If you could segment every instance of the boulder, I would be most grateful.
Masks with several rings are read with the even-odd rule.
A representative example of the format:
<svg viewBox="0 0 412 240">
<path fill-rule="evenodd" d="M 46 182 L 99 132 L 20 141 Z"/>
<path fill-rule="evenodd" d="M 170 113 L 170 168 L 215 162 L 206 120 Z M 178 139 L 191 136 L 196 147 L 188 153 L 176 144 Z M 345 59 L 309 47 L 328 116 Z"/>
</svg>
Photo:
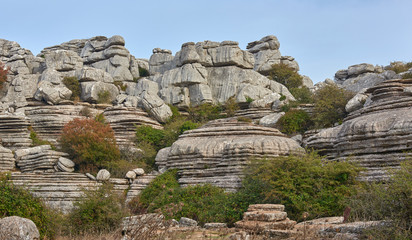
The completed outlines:
<svg viewBox="0 0 412 240">
<path fill-rule="evenodd" d="M 189 218 L 184 217 L 181 217 L 180 221 L 179 219 L 179 226 L 186 227 L 196 227 L 198 225 L 197 221 L 194 220 Z"/>
<path fill-rule="evenodd" d="M 76 74 L 80 82 L 93 81 L 98 82 L 113 83 L 114 80 L 110 74 L 100 69 L 98 69 L 90 67 L 84 67 L 77 71 L 77 74 Z"/>
<path fill-rule="evenodd" d="M 83 61 L 79 55 L 75 52 L 67 50 L 58 50 L 50 52 L 44 54 L 46 67 L 49 69 L 53 69 L 59 71 L 67 71 L 72 70 L 79 69 L 83 67 Z"/>
<path fill-rule="evenodd" d="M 110 178 L 110 172 L 105 169 L 101 169 L 97 174 L 96 179 L 98 181 L 108 181 Z"/>
<path fill-rule="evenodd" d="M 40 236 L 39 232 L 36 226 L 33 221 L 29 219 L 16 216 L 12 216 L 8 217 L 0 218 L 0 239 L 15 240 L 39 240 Z"/>
<path fill-rule="evenodd" d="M 80 87 L 81 85 L 81 99 L 84 101 L 92 102 L 93 103 L 97 102 L 102 101 L 102 95 L 100 94 L 108 94 L 107 99 L 106 98 L 108 104 L 114 101 L 119 93 L 119 89 L 113 84 L 102 82 L 81 82 Z"/>
<path fill-rule="evenodd" d="M 0 114 L 0 137 L 2 146 L 9 149 L 13 151 L 20 149 L 28 148 L 32 144 L 32 140 L 30 138 L 30 132 L 28 131 L 29 123 L 25 117 L 25 116 L 14 115 L 6 114 Z"/>
<path fill-rule="evenodd" d="M 173 62 L 174 57 L 173 56 L 171 51 L 169 50 L 156 48 L 154 49 L 153 50 L 153 55 L 150 57 L 149 62 L 149 71 L 151 75 L 158 73 L 162 74 L 166 71 L 171 69 L 176 66 Z"/>
<path fill-rule="evenodd" d="M 363 107 L 370 94 L 367 94 L 365 93 L 367 89 L 365 88 L 356 94 L 353 98 L 348 101 L 345 107 L 346 112 L 352 112 L 359 109 Z"/>
<path fill-rule="evenodd" d="M 259 120 L 259 125 L 261 125 L 267 127 L 275 127 L 276 124 L 280 118 L 284 115 L 285 115 L 285 112 L 278 112 L 280 113 L 276 113 L 270 114 L 264 117 Z"/>
<path fill-rule="evenodd" d="M 17 165 L 20 168 L 21 172 L 35 172 L 39 173 L 50 172 L 56 172 L 56 166 L 60 160 L 60 158 L 68 155 L 65 153 L 52 150 L 50 145 L 40 145 L 42 146 L 31 147 L 33 148 L 20 149 L 15 151 L 15 157 Z M 70 166 L 73 164 L 63 158 L 62 163 L 60 163 L 60 171 L 65 171 L 69 172 L 73 169 L 74 165 L 71 167 L 67 167 L 63 164 Z"/>
<path fill-rule="evenodd" d="M 64 157 L 60 157 L 57 163 L 57 168 L 59 171 L 66 172 L 73 172 L 74 170 L 75 163 L 69 159 Z"/>
<path fill-rule="evenodd" d="M 128 171 L 125 176 L 126 179 L 131 179 L 132 180 L 136 178 L 136 173 L 133 171 Z"/>
<path fill-rule="evenodd" d="M 143 168 L 136 168 L 132 170 L 134 171 L 132 172 L 135 172 L 136 176 L 139 176 L 144 175 L 145 172 Z"/>
<path fill-rule="evenodd" d="M 142 102 L 143 108 L 147 111 L 158 121 L 162 123 L 164 123 L 173 115 L 171 110 L 169 106 L 163 102 L 163 100 L 156 95 L 152 95 L 150 94 L 144 93 L 141 100 Z"/>
</svg>

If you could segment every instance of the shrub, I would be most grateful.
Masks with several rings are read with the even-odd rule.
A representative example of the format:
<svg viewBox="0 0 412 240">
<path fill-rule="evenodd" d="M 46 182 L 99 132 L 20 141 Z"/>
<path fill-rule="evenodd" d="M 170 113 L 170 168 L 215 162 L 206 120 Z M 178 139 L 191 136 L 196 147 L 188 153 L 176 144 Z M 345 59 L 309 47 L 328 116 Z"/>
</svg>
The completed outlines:
<svg viewBox="0 0 412 240">
<path fill-rule="evenodd" d="M 81 90 L 79 81 L 77 77 L 64 77 L 62 82 L 68 89 L 72 91 L 72 96 L 71 94 L 70 100 L 74 100 L 79 99 L 81 94 Z"/>
<path fill-rule="evenodd" d="M 111 95 L 109 91 L 107 90 L 103 90 L 99 92 L 98 95 L 97 103 L 102 104 L 110 104 L 111 102 Z"/>
<path fill-rule="evenodd" d="M 369 239 L 412 239 L 412 189 L 412 160 L 409 159 L 403 162 L 400 169 L 391 171 L 392 177 L 390 181 L 377 183 L 367 183 L 359 190 L 357 194 L 348 200 L 348 204 L 351 208 L 351 212 L 350 219 L 355 221 L 364 220 L 362 221 L 379 220 L 390 220 L 392 224 L 387 227 L 373 230 L 366 233 Z"/>
<path fill-rule="evenodd" d="M 279 64 L 274 64 L 269 72 L 269 78 L 286 86 L 288 89 L 295 88 L 302 86 L 303 80 L 302 76 L 299 74 L 292 68 L 285 64 L 281 63 Z"/>
<path fill-rule="evenodd" d="M 248 96 L 246 96 L 246 101 L 247 103 L 251 103 L 255 100 L 254 99 Z"/>
<path fill-rule="evenodd" d="M 27 190 L 13 185 L 10 180 L 10 176 L 3 173 L 4 174 L 0 174 L 0 217 L 14 216 L 18 216 L 32 220 L 36 225 L 39 230 L 41 239 L 46 238 L 53 239 L 55 235 L 56 226 L 54 225 L 55 221 L 54 217 L 56 214 L 52 210 L 48 209 L 40 199 L 33 197 Z"/>
<path fill-rule="evenodd" d="M 228 118 L 229 117 L 233 117 L 235 115 L 236 111 L 240 109 L 239 106 L 234 97 L 230 97 L 226 102 L 223 107 L 225 112 Z"/>
<path fill-rule="evenodd" d="M 120 226 L 122 218 L 126 216 L 126 212 L 123 206 L 124 199 L 113 192 L 113 186 L 109 184 L 104 184 L 95 190 L 84 190 L 84 198 L 74 204 L 75 207 L 73 211 L 69 214 L 68 219 L 71 224 L 71 233 L 76 235 L 78 234 L 83 235 L 87 233 L 103 233 L 112 231 L 116 229 Z"/>
<path fill-rule="evenodd" d="M 407 72 L 409 73 L 406 73 L 402 75 L 402 79 L 412 79 L 412 72 Z"/>
<path fill-rule="evenodd" d="M 331 127 L 334 123 L 341 122 L 347 114 L 345 107 L 347 103 L 354 95 L 354 93 L 341 88 L 336 85 L 332 84 L 327 84 L 316 91 L 314 95 L 314 99 L 315 105 L 313 115 L 313 120 L 315 124 L 315 127 L 320 128 Z"/>
<path fill-rule="evenodd" d="M 106 124 L 106 120 L 103 113 L 99 113 L 101 114 L 97 114 L 94 119 L 96 121 L 101 123 Z"/>
<path fill-rule="evenodd" d="M 307 86 L 303 86 L 299 88 L 293 88 L 289 89 L 291 94 L 292 94 L 299 103 L 313 103 L 313 95 L 309 88 L 305 87 Z"/>
<path fill-rule="evenodd" d="M 10 68 L 6 67 L 4 63 L 0 62 L 0 89 L 4 88 L 3 87 L 3 85 L 6 81 L 7 83 L 7 78 L 8 70 L 9 72 Z"/>
<path fill-rule="evenodd" d="M 89 107 L 85 106 L 79 111 L 79 113 L 80 115 L 85 117 L 89 118 L 93 116 L 91 111 Z"/>
<path fill-rule="evenodd" d="M 31 126 L 27 129 L 30 131 L 30 138 L 32 141 L 32 146 L 49 145 L 51 146 L 53 150 L 56 150 L 55 146 L 48 141 L 47 140 L 43 140 L 38 137 L 36 132 L 35 132 Z"/>
<path fill-rule="evenodd" d="M 357 183 L 355 179 L 359 172 L 359 168 L 347 162 L 326 161 L 320 157 L 315 153 L 310 153 L 300 156 L 284 156 L 271 159 L 253 160 L 246 170 L 246 176 L 243 182 L 243 195 L 252 195 L 252 200 L 258 201 L 258 203 L 271 203 L 284 204 L 290 218 L 296 220 L 302 220 L 302 212 L 308 212 L 312 218 L 341 215 L 346 205 L 345 198 L 355 193 Z"/>
<path fill-rule="evenodd" d="M 74 119 L 65 125 L 60 140 L 61 146 L 63 151 L 67 152 L 74 161 L 80 168 L 85 167 L 97 168 L 104 167 L 107 162 L 118 160 L 120 153 L 116 145 L 116 141 L 114 137 L 114 132 L 110 126 L 96 121 L 93 119 Z"/>
<path fill-rule="evenodd" d="M 126 91 L 127 87 L 128 86 L 121 81 L 115 81 L 112 83 L 120 89 L 120 90 L 125 91 Z"/>
<path fill-rule="evenodd" d="M 151 127 L 152 126 L 141 125 L 136 128 L 136 139 L 138 143 L 142 142 L 146 142 L 151 144 L 155 147 L 157 151 L 164 147 L 164 143 L 163 145 L 165 135 L 164 131 L 160 129 L 156 129 Z"/>
<path fill-rule="evenodd" d="M 146 77 L 150 76 L 150 74 L 148 70 L 144 68 L 138 67 L 139 71 L 139 76 L 142 77 Z"/>
<path fill-rule="evenodd" d="M 405 62 L 393 61 L 395 62 L 391 62 L 389 66 L 385 67 L 386 70 L 391 70 L 398 74 L 402 72 L 408 71 L 411 67 L 412 69 L 412 62 Z"/>
<path fill-rule="evenodd" d="M 276 125 L 279 130 L 284 133 L 289 134 L 298 133 L 302 133 L 309 129 L 311 127 L 312 123 L 310 117 L 305 111 L 301 110 L 290 110 L 285 113 L 278 121 Z"/>
<path fill-rule="evenodd" d="M 223 112 L 222 106 L 218 105 L 214 105 L 210 103 L 205 103 L 195 107 L 191 107 L 188 109 L 189 115 L 191 120 L 195 122 L 202 123 L 212 120 L 220 118 L 221 116 L 222 110 Z"/>
</svg>

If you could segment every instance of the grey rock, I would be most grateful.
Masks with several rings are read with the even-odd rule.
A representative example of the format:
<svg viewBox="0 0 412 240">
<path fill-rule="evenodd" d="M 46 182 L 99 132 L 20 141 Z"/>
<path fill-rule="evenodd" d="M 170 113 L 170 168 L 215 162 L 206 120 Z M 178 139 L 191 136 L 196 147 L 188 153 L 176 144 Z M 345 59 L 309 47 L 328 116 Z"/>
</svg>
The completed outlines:
<svg viewBox="0 0 412 240">
<path fill-rule="evenodd" d="M 176 66 L 172 63 L 174 58 L 170 50 L 156 49 L 153 50 L 153 55 L 150 57 L 149 62 L 149 71 L 151 75 L 153 75 L 157 73 L 161 73 L 162 74 L 166 71 L 171 69 Z"/>
<path fill-rule="evenodd" d="M 135 172 L 136 176 L 139 176 L 144 175 L 145 172 L 143 168 L 137 168 L 132 170 L 134 171 L 132 172 Z"/>
<path fill-rule="evenodd" d="M 30 138 L 30 133 L 28 130 L 29 123 L 25 117 L 25 116 L 14 115 L 6 114 L 0 114 L 0 137 L 2 146 L 11 150 L 14 151 L 18 149 L 27 148 L 32 144 L 32 140 Z"/>
<path fill-rule="evenodd" d="M 275 127 L 275 126 L 278 121 L 285 113 L 283 112 L 278 112 L 280 113 L 275 113 L 268 115 L 264 117 L 259 120 L 259 125 L 261 125 L 267 127 Z"/>
<path fill-rule="evenodd" d="M 85 177 L 86 176 L 91 180 L 97 181 L 96 180 L 96 176 L 95 178 L 92 174 L 88 173 L 85 173 Z"/>
<path fill-rule="evenodd" d="M 166 147 L 159 150 L 157 154 L 155 160 L 156 164 L 160 170 L 161 169 L 163 168 L 166 169 L 167 161 L 170 150 L 170 147 Z"/>
<path fill-rule="evenodd" d="M 313 82 L 310 77 L 304 75 L 301 77 L 303 77 L 302 81 L 302 85 L 310 89 L 311 90 L 315 89 L 314 88 L 314 86 Z"/>
<path fill-rule="evenodd" d="M 216 229 L 225 228 L 229 227 L 227 225 L 227 223 L 205 223 L 204 226 L 205 229 Z"/>
<path fill-rule="evenodd" d="M 123 37 L 118 35 L 115 35 L 113 36 L 107 40 L 107 41 L 104 46 L 107 47 L 114 45 L 118 45 L 123 46 L 125 45 L 125 41 Z"/>
<path fill-rule="evenodd" d="M 190 227 L 196 227 L 198 225 L 197 221 L 194 220 L 189 218 L 184 217 L 181 217 L 180 221 L 179 219 L 179 226 Z"/>
<path fill-rule="evenodd" d="M 83 67 L 83 61 L 77 53 L 72 51 L 64 50 L 56 50 L 58 51 L 49 52 L 44 55 L 45 57 L 45 63 L 47 68 L 52 69 L 59 71 L 65 71 L 78 69 Z"/>
<path fill-rule="evenodd" d="M 15 240 L 36 240 L 40 239 L 40 235 L 38 230 L 34 222 L 29 219 L 16 216 L 11 216 L 0 219 L 0 239 Z"/>
<path fill-rule="evenodd" d="M 80 87 L 81 85 L 81 98 L 83 101 L 94 102 L 98 102 L 100 97 L 99 98 L 99 94 L 106 92 L 110 93 L 109 94 L 108 102 L 113 102 L 116 98 L 116 97 L 119 93 L 119 92 L 118 88 L 114 85 L 109 83 L 99 82 L 81 82 Z"/>
<path fill-rule="evenodd" d="M 4 146 L 0 146 L 0 172 L 4 172 L 13 170 L 15 167 L 15 161 L 14 156 L 11 150 L 3 147 Z"/>
<path fill-rule="evenodd" d="M 348 112 L 352 112 L 359 109 L 363 107 L 367 99 L 369 98 L 370 94 L 367 94 L 365 93 L 367 89 L 365 88 L 356 94 L 353 98 L 348 101 L 345 107 L 345 110 Z"/>
<path fill-rule="evenodd" d="M 78 73 L 76 74 L 80 82 L 90 81 L 103 82 L 107 83 L 111 83 L 114 81 L 111 75 L 103 70 L 90 67 L 84 67 L 80 70 L 76 72 Z"/>
<path fill-rule="evenodd" d="M 55 172 L 55 167 L 58 163 L 61 157 L 67 155 L 64 153 L 52 150 L 50 145 L 40 145 L 42 146 L 31 147 L 33 148 L 20 149 L 15 151 L 15 157 L 17 165 L 20 168 L 21 172 Z M 70 172 L 73 167 L 65 167 L 64 163 L 65 164 L 70 165 L 67 161 L 63 160 L 61 164 L 60 171 L 66 171 Z"/>
<path fill-rule="evenodd" d="M 264 108 L 268 107 L 270 108 L 275 101 L 280 99 L 281 95 L 277 93 L 270 93 L 268 94 L 262 98 L 258 100 L 253 101 L 249 106 L 249 107 L 254 108 Z"/>
<path fill-rule="evenodd" d="M 128 171 L 125 176 L 125 178 L 129 179 L 133 179 L 132 180 L 136 178 L 136 173 L 133 171 Z"/>
<path fill-rule="evenodd" d="M 142 98 L 142 104 L 144 109 L 150 112 L 150 116 L 151 115 L 158 121 L 162 123 L 164 123 L 173 115 L 171 110 L 169 106 L 168 105 L 164 103 L 162 99 L 156 95 L 152 95 L 147 93 L 143 93 Z"/>
<path fill-rule="evenodd" d="M 375 71 L 375 67 L 371 64 L 363 63 L 361 64 L 353 65 L 348 67 L 348 77 L 358 76 L 359 75 L 364 73 L 373 72 Z"/>
<path fill-rule="evenodd" d="M 110 172 L 105 169 L 101 169 L 97 174 L 96 179 L 98 181 L 108 181 L 110 178 Z"/>
</svg>

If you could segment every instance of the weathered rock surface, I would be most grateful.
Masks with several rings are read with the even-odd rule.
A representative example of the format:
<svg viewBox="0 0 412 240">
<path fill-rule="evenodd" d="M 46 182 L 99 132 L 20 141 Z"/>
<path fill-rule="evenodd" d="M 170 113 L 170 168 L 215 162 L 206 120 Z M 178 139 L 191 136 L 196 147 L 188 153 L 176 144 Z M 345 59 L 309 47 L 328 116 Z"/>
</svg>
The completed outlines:
<svg viewBox="0 0 412 240">
<path fill-rule="evenodd" d="M 134 179 L 126 196 L 126 203 L 130 202 L 133 198 L 139 195 L 143 189 L 144 189 L 155 179 L 158 174 L 158 172 L 151 172 L 151 173 L 139 176 L 139 175 Z"/>
<path fill-rule="evenodd" d="M 110 178 L 110 172 L 105 169 L 101 169 L 97 174 L 96 179 L 98 181 L 108 181 Z"/>
<path fill-rule="evenodd" d="M 243 122 L 233 119 L 231 120 L 218 120 L 212 121 L 198 129 L 186 131 L 171 147 L 167 156 L 167 160 L 162 159 L 160 165 L 169 168 L 175 168 L 179 169 L 180 178 L 179 183 L 184 186 L 188 185 L 209 183 L 229 190 L 236 190 L 240 185 L 243 168 L 251 157 L 272 157 L 302 152 L 303 150 L 298 143 L 282 134 L 276 129 L 264 127 Z"/>
<path fill-rule="evenodd" d="M 42 199 L 50 207 L 55 208 L 66 213 L 73 209 L 73 203 L 80 200 L 84 194 L 83 189 L 95 189 L 102 184 L 92 180 L 83 174 L 77 173 L 58 172 L 52 173 L 46 173 L 40 174 L 28 173 L 12 172 L 11 181 L 12 179 L 13 184 L 27 188 L 34 196 Z M 113 184 L 115 193 L 122 194 L 128 189 L 129 185 L 126 179 L 111 178 L 109 182 Z"/>
<path fill-rule="evenodd" d="M 409 143 L 412 138 L 412 116 L 410 110 L 412 106 L 412 79 L 399 79 L 397 80 L 387 80 L 374 87 L 368 89 L 365 93 L 371 95 L 371 101 L 362 108 L 351 113 L 344 121 L 342 125 L 332 128 L 326 129 L 310 137 L 306 141 L 308 147 L 317 149 L 322 153 L 335 160 L 348 159 L 356 162 L 367 170 L 361 178 L 369 181 L 378 180 L 382 180 L 388 177 L 387 169 L 399 167 L 399 163 L 409 157 L 409 153 L 412 148 Z"/>
<path fill-rule="evenodd" d="M 51 149 L 50 145 L 42 145 L 36 147 L 21 149 L 15 151 L 15 157 L 17 165 L 22 172 L 34 172 L 38 173 L 49 172 L 56 172 L 57 164 L 60 158 L 67 155 L 66 153 L 60 152 L 55 151 Z"/>
<path fill-rule="evenodd" d="M 266 127 L 275 127 L 275 126 L 278 121 L 285 113 L 283 112 L 278 112 L 280 113 L 275 113 L 268 115 L 264 117 L 259 120 L 259 124 Z"/>
<path fill-rule="evenodd" d="M 15 167 L 15 159 L 13 154 L 11 150 L 3 147 L 4 146 L 0 146 L 0 172 L 9 171 L 13 170 Z"/>
<path fill-rule="evenodd" d="M 15 150 L 24 148 L 28 148 L 31 144 L 31 140 L 28 135 L 30 135 L 28 130 L 29 124 L 27 120 L 23 117 L 18 115 L 0 114 L 0 138 L 2 141 L 2 145 L 8 149 Z"/>
<path fill-rule="evenodd" d="M 39 240 L 40 236 L 39 232 L 36 226 L 33 221 L 29 219 L 16 216 L 12 216 L 8 217 L 0 218 L 0 239 L 9 240 Z"/>
</svg>

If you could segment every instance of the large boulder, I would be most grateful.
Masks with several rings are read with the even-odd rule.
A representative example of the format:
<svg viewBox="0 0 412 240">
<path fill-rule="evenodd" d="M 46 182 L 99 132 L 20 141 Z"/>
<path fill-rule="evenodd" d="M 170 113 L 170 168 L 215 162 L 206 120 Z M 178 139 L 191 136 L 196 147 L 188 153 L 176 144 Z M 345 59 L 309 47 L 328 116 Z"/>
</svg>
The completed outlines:
<svg viewBox="0 0 412 240">
<path fill-rule="evenodd" d="M 215 120 L 210 122 L 198 129 L 186 131 L 170 148 L 160 151 L 156 160 L 160 167 L 165 168 L 175 168 L 179 169 L 179 183 L 184 186 L 198 184 L 203 184 L 207 183 L 224 188 L 231 191 L 238 189 L 241 184 L 241 177 L 243 174 L 243 170 L 250 158 L 273 157 L 284 155 L 301 153 L 303 150 L 297 142 L 287 137 L 274 128 L 268 128 L 243 122 L 239 122 L 234 119 L 228 119 L 224 120 Z"/>
<path fill-rule="evenodd" d="M 116 97 L 119 93 L 119 89 L 113 84 L 102 82 L 81 82 L 80 87 L 81 85 L 81 96 L 80 98 L 84 101 L 93 102 L 93 103 L 102 101 L 102 98 L 105 98 L 106 103 L 112 103 L 116 98 Z"/>
<path fill-rule="evenodd" d="M 45 59 L 46 67 L 50 69 L 53 69 L 57 71 L 68 71 L 77 69 L 82 68 L 83 65 L 83 61 L 77 53 L 72 51 L 66 50 L 56 50 L 58 51 L 49 52 L 44 55 Z"/>
<path fill-rule="evenodd" d="M 33 221 L 29 219 L 16 216 L 11 216 L 0 219 L 0 239 L 9 240 L 39 240 L 40 236 L 39 232 L 36 226 Z"/>
</svg>

